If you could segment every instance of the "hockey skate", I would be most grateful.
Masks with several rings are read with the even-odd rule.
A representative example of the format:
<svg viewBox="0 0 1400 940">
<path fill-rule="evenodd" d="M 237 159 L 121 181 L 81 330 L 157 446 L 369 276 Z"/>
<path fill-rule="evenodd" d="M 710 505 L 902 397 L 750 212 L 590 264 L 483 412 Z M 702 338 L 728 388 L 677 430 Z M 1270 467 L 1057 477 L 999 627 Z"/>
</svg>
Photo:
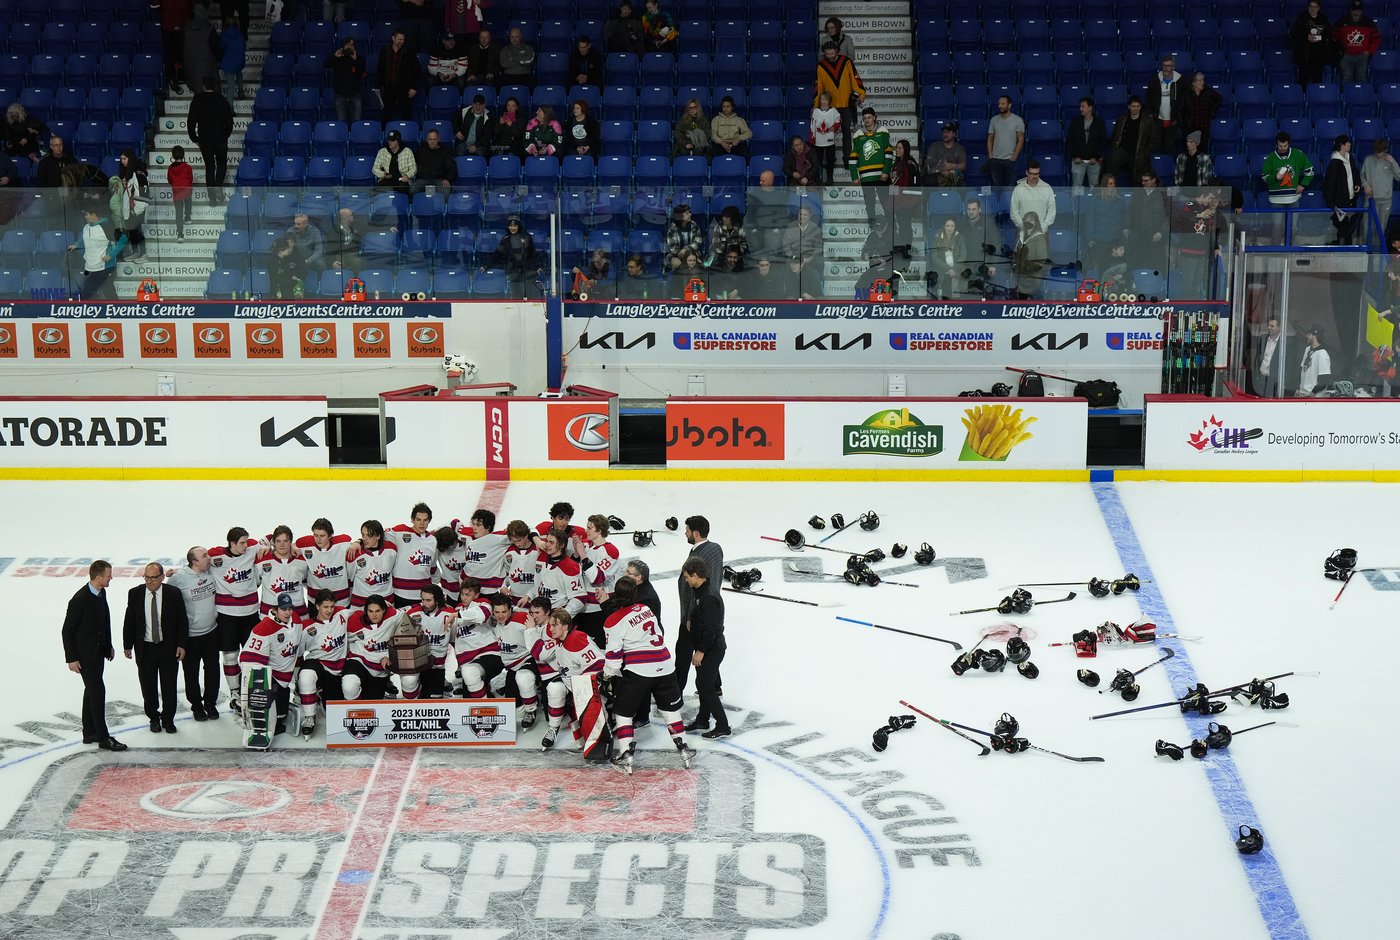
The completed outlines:
<svg viewBox="0 0 1400 940">
<path fill-rule="evenodd" d="M 300 732 L 304 740 L 309 741 L 315 731 L 316 724 L 314 715 L 305 715 L 302 719 L 300 728 Z"/>
<path fill-rule="evenodd" d="M 615 755 L 610 759 L 611 763 L 621 771 L 629 776 L 633 774 L 634 766 L 633 753 L 634 755 L 635 745 L 629 745 L 626 749 Z"/>
<path fill-rule="evenodd" d="M 558 729 L 551 727 L 546 732 L 541 742 L 541 746 L 543 750 L 548 750 L 552 749 L 555 743 Z"/>
<path fill-rule="evenodd" d="M 681 737 L 678 736 L 672 739 L 680 756 L 685 769 L 690 769 L 696 754 L 695 750 L 690 747 Z"/>
<path fill-rule="evenodd" d="M 271 745 L 274 704 L 270 670 L 264 667 L 247 671 L 244 693 L 244 708 L 245 748 L 252 750 L 268 751 Z"/>
<path fill-rule="evenodd" d="M 528 730 L 533 727 L 537 720 L 537 709 L 534 707 L 525 707 L 521 709 L 520 718 L 520 728 L 523 730 Z"/>
</svg>

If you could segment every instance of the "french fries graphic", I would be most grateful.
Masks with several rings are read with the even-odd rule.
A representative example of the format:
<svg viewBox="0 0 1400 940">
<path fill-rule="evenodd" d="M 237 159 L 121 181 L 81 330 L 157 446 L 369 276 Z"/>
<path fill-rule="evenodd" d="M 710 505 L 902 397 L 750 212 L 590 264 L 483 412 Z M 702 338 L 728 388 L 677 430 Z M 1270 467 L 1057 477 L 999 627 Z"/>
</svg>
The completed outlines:
<svg viewBox="0 0 1400 940">
<path fill-rule="evenodd" d="M 967 431 L 967 449 L 986 460 L 1004 460 L 1014 447 L 1033 436 L 1026 428 L 1038 419 L 1034 417 L 1022 418 L 1023 409 L 1004 404 L 986 404 L 966 409 L 962 423 Z"/>
</svg>

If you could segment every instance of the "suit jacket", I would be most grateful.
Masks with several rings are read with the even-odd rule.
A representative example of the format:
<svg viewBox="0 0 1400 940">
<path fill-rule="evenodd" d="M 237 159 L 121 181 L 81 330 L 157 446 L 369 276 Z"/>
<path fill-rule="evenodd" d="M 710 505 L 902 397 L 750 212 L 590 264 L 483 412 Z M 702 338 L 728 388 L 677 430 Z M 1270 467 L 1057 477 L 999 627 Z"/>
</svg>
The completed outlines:
<svg viewBox="0 0 1400 940">
<path fill-rule="evenodd" d="M 62 630 L 62 638 L 66 662 L 90 660 L 94 658 L 106 658 L 114 653 L 111 640 L 111 619 L 106 590 L 99 596 L 93 595 L 88 585 L 84 584 L 69 600 Z"/>
<path fill-rule="evenodd" d="M 162 636 L 162 644 L 175 647 L 185 647 L 188 639 L 188 617 L 182 594 L 178 589 L 168 584 L 162 584 L 160 605 Z M 138 641 L 144 640 L 146 614 L 149 602 L 147 589 L 142 585 L 129 590 L 123 630 L 123 649 L 134 649 Z"/>
</svg>

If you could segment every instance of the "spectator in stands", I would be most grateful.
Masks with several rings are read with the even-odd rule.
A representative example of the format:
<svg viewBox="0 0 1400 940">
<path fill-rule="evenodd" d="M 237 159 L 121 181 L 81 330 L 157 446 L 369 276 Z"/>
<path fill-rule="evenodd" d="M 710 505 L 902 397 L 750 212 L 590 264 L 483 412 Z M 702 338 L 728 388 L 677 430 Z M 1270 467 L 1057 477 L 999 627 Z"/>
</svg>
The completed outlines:
<svg viewBox="0 0 1400 940">
<path fill-rule="evenodd" d="M 1332 211 L 1331 220 L 1337 234 L 1331 245 L 1349 245 L 1353 243 L 1363 217 L 1361 213 L 1353 211 L 1357 206 L 1362 190 L 1362 179 L 1360 167 L 1352 154 L 1352 139 L 1346 135 L 1339 135 L 1334 140 L 1330 157 L 1324 174 L 1323 193 L 1325 203 Z"/>
<path fill-rule="evenodd" d="M 1127 215 L 1130 249 L 1130 260 L 1134 268 L 1151 270 L 1166 275 L 1170 212 L 1167 192 L 1161 188 L 1158 174 L 1149 166 L 1139 177 L 1142 190 L 1133 194 L 1129 203 Z"/>
<path fill-rule="evenodd" d="M 343 44 L 326 59 L 325 67 L 332 70 L 332 86 L 334 95 L 336 119 L 348 125 L 361 119 L 363 82 L 366 72 L 364 61 L 357 51 L 354 38 L 348 36 Z"/>
<path fill-rule="evenodd" d="M 960 296 L 966 291 L 966 280 L 961 276 L 968 253 L 966 241 L 958 228 L 956 219 L 948 218 L 941 225 L 931 244 L 928 259 L 928 283 L 930 296 L 939 299 L 948 299 Z"/>
<path fill-rule="evenodd" d="M 1265 157 L 1261 175 L 1267 189 L 1270 203 L 1276 206 L 1291 206 L 1298 202 L 1304 189 L 1311 183 L 1314 173 L 1313 163 L 1304 152 L 1291 147 L 1291 137 L 1287 131 L 1280 131 L 1276 136 L 1276 148 Z"/>
<path fill-rule="evenodd" d="M 1330 362 L 1330 354 L 1324 345 L 1324 332 L 1321 326 L 1311 326 L 1305 329 L 1304 335 L 1306 342 L 1304 355 L 1301 364 L 1300 384 L 1294 395 L 1298 397 L 1312 397 L 1332 383 L 1332 368 Z"/>
<path fill-rule="evenodd" d="M 461 89 L 466 85 L 469 65 L 467 55 L 458 43 L 457 36 L 450 32 L 444 32 L 433 47 L 428 59 L 427 70 L 432 85 L 449 85 Z"/>
<path fill-rule="evenodd" d="M 78 163 L 76 158 L 66 150 L 65 140 L 55 134 L 49 139 L 49 151 L 37 164 L 34 183 L 37 187 L 48 188 L 58 188 L 64 186 L 63 173 L 64 168 Z"/>
<path fill-rule="evenodd" d="M 214 78 L 206 75 L 202 83 L 202 90 L 192 99 L 187 117 L 187 132 L 190 140 L 199 147 L 205 167 L 208 196 L 211 205 L 219 205 L 225 201 L 223 187 L 227 177 L 228 153 L 228 142 L 234 130 L 234 116 L 232 106 L 217 90 Z"/>
<path fill-rule="evenodd" d="M 1309 84 L 1322 82 L 1325 67 L 1330 63 L 1332 54 L 1331 32 L 1329 20 L 1321 11 L 1319 0 L 1309 0 L 1305 8 L 1296 18 L 1291 29 L 1291 39 L 1299 84 L 1305 89 Z"/>
<path fill-rule="evenodd" d="M 630 53 L 640 55 L 646 51 L 646 46 L 641 18 L 634 13 L 633 5 L 628 0 L 624 0 L 607 20 L 604 33 L 606 52 Z"/>
<path fill-rule="evenodd" d="M 663 291 L 661 283 L 645 271 L 643 259 L 640 254 L 633 253 L 626 258 L 624 274 L 618 284 L 617 295 L 620 299 L 645 300 L 660 296 Z"/>
<path fill-rule="evenodd" d="M 243 95 L 242 73 L 247 63 L 246 49 L 247 45 L 246 38 L 239 28 L 237 20 L 230 14 L 225 14 L 221 30 L 218 37 L 221 50 L 219 61 L 219 72 L 226 98 L 231 102 Z"/>
<path fill-rule="evenodd" d="M 171 151 L 171 163 L 168 169 L 167 176 L 171 191 L 172 204 L 174 211 L 177 240 L 183 241 L 185 234 L 185 227 L 190 218 L 193 196 L 194 179 L 193 168 L 185 160 L 185 151 L 182 145 L 174 145 Z"/>
<path fill-rule="evenodd" d="M 1039 161 L 1033 158 L 1028 160 L 1026 177 L 1020 180 L 1013 190 L 1010 204 L 1009 213 L 1012 224 L 1019 232 L 1024 230 L 1024 217 L 1033 211 L 1042 230 L 1047 230 L 1054 225 L 1056 217 L 1056 206 L 1054 192 L 1050 185 L 1041 180 L 1041 169 Z"/>
<path fill-rule="evenodd" d="M 963 228 L 967 257 L 959 260 L 979 279 L 991 279 L 996 277 L 998 264 L 1004 260 L 1002 234 L 993 214 L 985 211 L 980 197 L 974 196 L 966 200 L 965 207 L 966 223 Z"/>
<path fill-rule="evenodd" d="M 1220 224 L 1220 193 L 1214 189 L 1206 189 L 1184 203 L 1173 216 L 1174 228 L 1178 233 L 1175 257 L 1177 268 L 1172 279 L 1171 297 L 1182 300 L 1194 300 L 1209 299 L 1207 279 L 1210 264 L 1218 247 L 1218 235 Z"/>
<path fill-rule="evenodd" d="M 887 226 L 890 214 L 889 191 L 893 154 L 889 131 L 879 124 L 874 108 L 867 107 L 862 110 L 862 127 L 860 133 L 853 138 L 848 160 L 851 180 L 860 184 L 866 208 L 868 224 L 873 232 L 876 228 L 882 215 Z"/>
<path fill-rule="evenodd" d="M 1144 112 L 1140 96 L 1134 95 L 1128 99 L 1127 111 L 1120 115 L 1113 129 L 1108 168 L 1120 180 L 1138 180 L 1151 165 L 1151 156 L 1157 149 L 1158 122 Z"/>
<path fill-rule="evenodd" d="M 1373 143 L 1373 153 L 1366 158 L 1361 167 L 1361 180 L 1365 194 L 1373 201 L 1381 232 L 1385 232 L 1391 212 L 1395 180 L 1400 180 L 1400 165 L 1390 153 L 1387 138 L 1381 137 Z"/>
<path fill-rule="evenodd" d="M 121 211 L 119 223 L 127 239 L 131 253 L 127 259 L 133 262 L 141 262 L 146 256 L 144 233 L 142 229 L 146 210 L 150 204 L 151 196 L 147 166 L 130 147 L 122 149 L 118 159 L 118 177 L 121 182 Z"/>
<path fill-rule="evenodd" d="M 184 30 L 184 73 L 186 82 L 193 88 L 201 88 L 205 78 L 218 79 L 220 55 L 219 38 L 209 19 L 207 7 L 201 3 L 195 5 L 192 16 Z"/>
<path fill-rule="evenodd" d="M 1113 245 L 1127 237 L 1126 205 L 1113 174 L 1104 173 L 1091 199 L 1083 203 L 1083 237 L 1087 242 L 1084 260 L 1087 268 L 1101 270 L 1105 267 Z"/>
<path fill-rule="evenodd" d="M 523 156 L 526 121 L 518 99 L 511 95 L 506 100 L 494 127 L 491 146 L 491 155 L 508 155 Z"/>
<path fill-rule="evenodd" d="M 710 122 L 706 119 L 700 101 L 694 97 L 687 101 L 682 114 L 675 124 L 672 156 L 706 156 L 710 149 Z"/>
<path fill-rule="evenodd" d="M 830 16 L 825 20 L 823 31 L 818 40 L 819 46 L 824 48 L 826 42 L 836 42 L 838 55 L 854 60 L 854 44 L 849 35 L 844 33 L 844 23 L 838 16 Z"/>
<path fill-rule="evenodd" d="M 743 297 L 752 300 L 793 300 L 789 287 L 790 279 L 787 274 L 785 263 L 775 263 L 771 257 L 757 256 L 742 278 L 740 292 Z"/>
<path fill-rule="evenodd" d="M 784 156 L 782 170 L 787 183 L 798 186 L 819 185 L 821 181 L 815 156 L 805 139 L 799 135 L 794 135 Z"/>
<path fill-rule="evenodd" d="M 445 30 L 455 33 L 464 46 L 469 46 L 475 42 L 477 35 L 484 27 L 484 8 L 489 5 L 489 0 L 445 0 L 442 25 Z M 431 3 L 424 3 L 425 8 L 431 10 Z"/>
<path fill-rule="evenodd" d="M 783 296 L 789 299 L 811 301 L 823 294 L 822 267 L 821 263 L 804 265 L 797 259 L 788 260 Z"/>
<path fill-rule="evenodd" d="M 664 238 L 665 244 L 664 264 L 668 270 L 675 271 L 682 267 L 688 253 L 694 253 L 698 257 L 703 247 L 703 234 L 698 224 L 693 221 L 691 206 L 680 203 L 673 208 L 671 221 L 667 225 Z"/>
<path fill-rule="evenodd" d="M 1036 211 L 1026 211 L 1017 224 L 1017 242 L 1012 259 L 1012 267 L 1016 277 L 1016 290 L 1021 299 L 1042 297 L 1046 275 L 1049 265 L 1048 243 L 1045 227 Z"/>
<path fill-rule="evenodd" d="M 574 299 L 586 299 L 581 296 L 585 294 L 597 298 L 601 283 L 605 284 L 611 280 L 610 258 L 607 250 L 603 248 L 594 248 L 583 268 L 576 266 L 571 271 L 573 278 L 571 293 Z"/>
<path fill-rule="evenodd" d="M 490 156 L 496 121 L 486 106 L 484 95 L 477 93 L 473 98 L 471 105 L 462 109 L 454 117 L 453 122 L 455 154 L 459 156 L 469 155 Z"/>
<path fill-rule="evenodd" d="M 563 141 L 563 131 L 558 121 L 554 119 L 551 107 L 542 104 L 536 110 L 534 118 L 526 125 L 524 139 L 525 153 L 530 156 L 554 155 Z"/>
<path fill-rule="evenodd" d="M 946 122 L 942 126 L 939 140 L 930 144 L 924 162 L 924 178 L 932 185 L 943 187 L 961 187 L 966 182 L 967 158 L 966 148 L 958 140 L 959 125 L 954 122 Z"/>
<path fill-rule="evenodd" d="M 591 115 L 586 101 L 579 99 L 573 102 L 569 121 L 565 129 L 564 138 L 565 144 L 562 150 L 562 155 L 576 155 L 588 157 L 596 163 L 599 146 L 599 130 L 598 123 Z"/>
<path fill-rule="evenodd" d="M 740 209 L 732 205 L 723 207 L 719 216 L 711 223 L 709 235 L 709 247 L 706 264 L 710 269 L 722 264 L 726 252 L 733 250 L 738 252 L 741 258 L 746 257 L 750 249 L 743 223 L 743 215 Z"/>
<path fill-rule="evenodd" d="M 799 203 L 796 217 L 787 227 L 784 233 L 782 247 L 782 255 L 788 261 L 797 265 L 796 273 L 801 273 L 814 264 L 819 271 L 822 263 L 823 235 L 820 225 L 815 221 L 810 205 L 805 199 Z"/>
<path fill-rule="evenodd" d="M 407 42 L 411 52 L 427 51 L 433 44 L 437 30 L 434 24 L 435 16 L 432 0 L 398 0 L 399 14 L 398 20 L 399 26 L 405 33 Z"/>
<path fill-rule="evenodd" d="M 1123 236 L 1119 236 L 1105 244 L 1106 250 L 1100 276 L 1101 289 L 1106 296 L 1120 296 L 1126 295 L 1130 298 L 1138 296 L 1138 291 L 1132 277 L 1127 254 L 1127 244 Z"/>
<path fill-rule="evenodd" d="M 643 35 L 648 51 L 675 52 L 678 38 L 678 31 L 674 20 L 670 14 L 660 9 L 659 0 L 645 0 L 645 11 L 642 17 Z"/>
<path fill-rule="evenodd" d="M 1200 131 L 1193 131 L 1186 136 L 1186 150 L 1176 157 L 1174 181 L 1176 186 L 1194 187 L 1207 186 L 1214 182 L 1213 164 L 1210 155 L 1201 149 L 1202 135 Z"/>
<path fill-rule="evenodd" d="M 439 130 L 431 127 L 425 134 L 423 142 L 415 152 L 416 171 L 414 189 L 420 191 L 429 186 L 441 187 L 445 192 L 449 192 L 456 179 L 457 171 L 453 154 L 442 145 Z"/>
<path fill-rule="evenodd" d="M 1174 56 L 1168 55 L 1163 58 L 1160 70 L 1148 84 L 1146 91 L 1146 110 L 1157 126 L 1156 152 L 1171 153 L 1175 151 L 1179 137 L 1183 88 L 1186 84 L 1181 81 L 1181 75 L 1175 69 Z"/>
<path fill-rule="evenodd" d="M 567 71 L 574 85 L 601 86 L 603 78 L 603 59 L 599 51 L 593 48 L 590 36 L 580 36 L 577 41 L 575 49 L 570 54 Z"/>
<path fill-rule="evenodd" d="M 1351 0 L 1348 16 L 1334 25 L 1332 35 L 1340 53 L 1340 60 L 1338 66 L 1339 80 L 1343 83 L 1363 84 L 1367 82 L 1370 57 L 1380 48 L 1380 36 L 1375 21 L 1365 14 L 1363 0 Z"/>
<path fill-rule="evenodd" d="M 1072 191 L 1074 195 L 1082 195 L 1086 187 L 1093 188 L 1099 185 L 1107 143 L 1107 130 L 1104 122 L 1096 113 L 1093 98 L 1083 96 L 1079 101 L 1079 119 L 1070 119 L 1066 137 L 1066 157 L 1070 160 Z"/>
<path fill-rule="evenodd" d="M 751 252 L 757 257 L 775 257 L 781 254 L 785 232 L 790 221 L 785 190 L 776 186 L 776 176 L 770 169 L 760 172 L 758 185 L 748 189 L 746 222 Z"/>
<path fill-rule="evenodd" d="M 511 295 L 522 299 L 526 292 L 527 281 L 534 278 L 539 272 L 539 264 L 532 236 L 523 228 L 520 217 L 513 216 L 507 220 L 506 233 L 501 239 L 491 258 L 493 266 L 504 269 L 509 282 Z"/>
<path fill-rule="evenodd" d="M 410 192 L 412 184 L 417 172 L 417 165 L 414 153 L 404 148 L 400 131 L 391 129 L 386 136 L 385 145 L 378 151 L 372 166 L 372 171 L 378 187 L 395 190 L 406 195 Z"/>
<path fill-rule="evenodd" d="M 326 245 L 326 254 L 332 270 L 353 270 L 366 234 L 366 228 L 363 222 L 354 216 L 353 210 L 347 207 L 343 207 L 338 210 L 334 224 Z"/>
<path fill-rule="evenodd" d="M 313 273 L 318 274 L 328 268 L 325 253 L 325 240 L 322 231 L 310 222 L 309 216 L 304 212 L 296 212 L 293 217 L 292 225 L 286 230 L 285 235 L 291 239 L 295 245 L 302 264 Z"/>
<path fill-rule="evenodd" d="M 237 23 L 241 34 L 245 39 L 249 35 L 250 25 L 250 0 L 221 0 L 220 7 L 222 17 L 234 19 Z M 295 12 L 293 3 L 288 3 L 283 7 L 289 15 Z"/>
<path fill-rule="evenodd" d="M 403 29 L 396 29 L 392 34 L 389 47 L 380 51 L 374 84 L 381 101 L 381 122 L 386 123 L 395 120 L 413 120 L 413 99 L 417 96 L 422 77 L 421 70 L 417 57 L 407 46 L 406 34 Z"/>
<path fill-rule="evenodd" d="M 671 270 L 669 291 L 671 299 L 683 299 L 687 287 L 692 281 L 697 279 L 703 284 L 708 282 L 709 274 L 700 261 L 700 255 L 698 251 L 688 249 L 683 252 L 679 264 Z"/>
<path fill-rule="evenodd" d="M 509 32 L 507 46 L 500 50 L 500 64 L 503 83 L 524 85 L 533 88 L 536 52 L 533 46 L 524 42 L 522 31 L 517 27 L 512 27 Z"/>
<path fill-rule="evenodd" d="M 269 284 L 273 298 L 279 299 L 289 299 L 303 296 L 307 270 L 305 259 L 297 248 L 296 240 L 289 234 L 284 234 L 272 243 L 272 255 L 268 269 Z"/>
<path fill-rule="evenodd" d="M 748 142 L 752 137 L 752 133 L 746 121 L 736 113 L 734 98 L 727 95 L 721 100 L 720 111 L 711 119 L 711 156 L 731 154 L 747 158 L 749 154 Z"/>
<path fill-rule="evenodd" d="M 159 0 L 152 3 L 152 8 L 159 8 L 166 83 L 172 93 L 182 94 L 185 79 L 184 64 L 184 32 L 191 13 L 190 0 Z M 196 92 L 199 86 L 191 85 Z"/>
<path fill-rule="evenodd" d="M 865 100 L 865 88 L 853 62 L 849 57 L 840 55 L 838 43 L 828 40 L 823 45 L 822 57 L 817 63 L 816 88 L 813 106 L 819 106 L 822 93 L 829 94 L 830 104 L 841 114 L 842 154 L 849 154 L 852 140 L 851 131 L 855 118 L 855 106 Z"/>
<path fill-rule="evenodd" d="M 322 7 L 322 17 L 323 21 L 339 24 L 345 21 L 347 13 L 348 0 L 323 0 Z"/>
<path fill-rule="evenodd" d="M 477 41 L 467 47 L 463 54 L 467 61 L 466 84 L 500 84 L 501 69 L 500 50 L 493 40 L 492 35 L 488 29 L 482 28 L 477 36 Z"/>
<path fill-rule="evenodd" d="M 906 260 L 912 259 L 912 237 L 913 221 L 920 215 L 923 204 L 922 194 L 914 190 L 921 184 L 919 159 L 911 151 L 910 142 L 905 138 L 895 143 L 890 174 L 891 196 L 891 212 L 893 231 L 892 245 L 894 253 L 903 255 Z"/>
<path fill-rule="evenodd" d="M 998 113 L 990 120 L 987 141 L 987 171 L 992 187 L 1009 188 L 1016 184 L 1016 167 L 1025 143 L 1025 125 L 1023 119 L 1012 111 L 1012 100 L 1008 95 L 998 97 L 997 106 Z"/>
<path fill-rule="evenodd" d="M 738 300 L 742 298 L 741 291 L 747 278 L 744 252 L 738 247 L 730 246 L 725 249 L 719 258 L 711 263 L 708 285 L 710 299 Z"/>
<path fill-rule="evenodd" d="M 834 184 L 834 169 L 836 157 L 836 136 L 842 125 L 842 116 L 832 105 L 832 97 L 830 92 L 822 92 L 812 110 L 810 120 L 810 129 L 820 183 L 829 186 Z"/>
<path fill-rule="evenodd" d="M 1204 73 L 1196 72 L 1193 76 L 1190 87 L 1182 93 L 1180 129 L 1183 136 L 1198 132 L 1200 136 L 1200 150 L 1208 150 L 1210 143 L 1211 122 L 1223 103 L 1223 98 L 1217 90 L 1207 85 Z"/>
<path fill-rule="evenodd" d="M 27 111 L 23 105 L 17 102 L 9 105 L 6 110 L 6 123 L 5 152 L 12 157 L 27 158 L 33 163 L 39 162 L 43 142 L 49 139 L 49 131 L 45 124 Z"/>
<path fill-rule="evenodd" d="M 69 246 L 69 251 L 80 251 L 84 277 L 81 292 L 83 300 L 116 300 L 112 279 L 117 260 L 126 246 L 125 236 L 117 232 L 108 219 L 102 216 L 100 209 L 94 206 L 88 206 L 83 209 L 84 223 L 77 240 Z"/>
</svg>

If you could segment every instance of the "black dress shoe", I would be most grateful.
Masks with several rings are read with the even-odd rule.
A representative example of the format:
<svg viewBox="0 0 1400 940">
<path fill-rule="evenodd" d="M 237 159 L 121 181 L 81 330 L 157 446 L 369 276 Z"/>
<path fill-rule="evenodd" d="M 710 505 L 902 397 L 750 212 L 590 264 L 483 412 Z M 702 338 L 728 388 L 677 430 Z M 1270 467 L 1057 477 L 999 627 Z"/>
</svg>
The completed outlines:
<svg viewBox="0 0 1400 940">
<path fill-rule="evenodd" d="M 100 739 L 96 737 L 84 735 L 82 740 L 84 744 L 89 744 L 98 743 Z"/>
<path fill-rule="evenodd" d="M 162 730 L 162 722 L 158 719 L 152 719 L 149 725 L 150 731 L 154 733 L 160 733 Z"/>
<path fill-rule="evenodd" d="M 194 721 L 200 722 L 207 721 L 208 717 L 204 709 L 200 706 L 192 706 L 191 710 Z"/>
<path fill-rule="evenodd" d="M 163 730 L 167 733 L 177 733 L 177 729 L 173 721 L 168 722 L 163 722 Z"/>
<path fill-rule="evenodd" d="M 220 713 L 214 705 L 210 705 L 204 709 L 204 713 L 209 720 L 216 720 L 220 717 Z"/>
<path fill-rule="evenodd" d="M 97 742 L 99 749 L 116 752 L 125 751 L 129 749 L 127 745 L 112 737 L 109 737 L 104 740 Z"/>
<path fill-rule="evenodd" d="M 709 720 L 701 721 L 699 718 L 684 726 L 686 731 L 706 731 L 709 727 Z"/>
<path fill-rule="evenodd" d="M 730 736 L 732 730 L 728 727 L 722 728 L 718 727 L 706 732 L 701 736 L 707 739 L 713 739 Z"/>
</svg>

